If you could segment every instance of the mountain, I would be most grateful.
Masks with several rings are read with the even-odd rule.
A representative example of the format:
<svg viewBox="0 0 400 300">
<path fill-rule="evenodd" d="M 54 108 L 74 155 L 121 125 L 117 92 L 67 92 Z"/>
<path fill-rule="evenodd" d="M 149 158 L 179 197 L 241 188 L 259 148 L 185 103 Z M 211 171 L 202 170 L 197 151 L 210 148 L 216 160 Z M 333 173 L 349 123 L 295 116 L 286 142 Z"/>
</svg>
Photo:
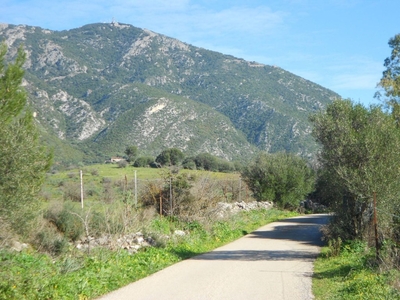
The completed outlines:
<svg viewBox="0 0 400 300">
<path fill-rule="evenodd" d="M 38 114 L 37 120 L 48 143 L 64 150 L 56 153 L 58 160 L 101 160 L 105 157 L 122 153 L 127 145 L 137 145 L 142 154 L 156 155 L 166 148 L 177 147 L 189 155 L 207 152 L 230 160 L 248 157 L 260 149 L 271 152 L 282 151 L 294 152 L 306 157 L 312 156 L 317 146 L 310 135 L 311 127 L 308 121 L 308 115 L 323 108 L 338 95 L 329 90 L 275 66 L 270 66 L 248 61 L 190 45 L 169 37 L 129 25 L 114 22 L 88 25 L 76 29 L 61 31 L 53 31 L 25 25 L 0 24 L 0 39 L 5 41 L 9 47 L 9 59 L 14 57 L 18 48 L 22 43 L 27 53 L 25 84 L 30 101 Z"/>
</svg>

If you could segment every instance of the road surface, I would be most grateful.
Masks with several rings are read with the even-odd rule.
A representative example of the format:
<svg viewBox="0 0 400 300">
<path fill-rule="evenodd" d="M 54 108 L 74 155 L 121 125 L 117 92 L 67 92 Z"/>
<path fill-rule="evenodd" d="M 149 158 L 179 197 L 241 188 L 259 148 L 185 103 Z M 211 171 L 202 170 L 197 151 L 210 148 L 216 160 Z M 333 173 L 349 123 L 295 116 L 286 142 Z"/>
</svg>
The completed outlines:
<svg viewBox="0 0 400 300">
<path fill-rule="evenodd" d="M 292 218 L 272 223 L 261 228 L 233 242 L 208 253 L 180 262 L 145 278 L 124 287 L 100 298 L 104 300 L 138 300 L 147 299 L 156 300 L 169 299 L 173 300 L 212 299 L 247 300 L 266 299 L 277 300 L 282 299 L 293 300 L 312 299 L 311 285 L 313 270 L 313 261 L 317 256 L 322 245 L 319 227 L 328 221 L 328 215 L 319 214 Z"/>
</svg>

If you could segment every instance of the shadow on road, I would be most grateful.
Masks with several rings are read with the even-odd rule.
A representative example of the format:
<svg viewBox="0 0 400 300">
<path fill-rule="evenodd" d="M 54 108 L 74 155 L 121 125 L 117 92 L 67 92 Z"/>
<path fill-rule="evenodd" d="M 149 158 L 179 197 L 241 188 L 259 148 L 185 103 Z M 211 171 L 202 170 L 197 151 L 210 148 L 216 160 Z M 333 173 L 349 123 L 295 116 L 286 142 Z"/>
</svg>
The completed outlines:
<svg viewBox="0 0 400 300">
<path fill-rule="evenodd" d="M 290 251 L 286 250 L 282 251 L 278 250 L 245 250 L 223 251 L 217 251 L 219 250 L 193 257 L 192 259 L 199 260 L 221 260 L 234 261 L 238 260 L 243 261 L 261 261 L 265 260 L 272 261 L 291 261 L 295 260 L 300 261 L 312 261 L 316 258 L 317 254 L 313 252 L 307 251 Z"/>
<path fill-rule="evenodd" d="M 258 230 L 251 233 L 247 238 L 257 238 L 277 240 L 288 240 L 300 242 L 307 245 L 316 246 L 323 246 L 324 244 L 321 238 L 320 227 L 323 225 L 328 223 L 329 219 L 329 215 L 323 214 L 318 215 L 314 215 L 287 219 L 275 222 L 275 226 L 271 229 L 267 230 Z"/>
<path fill-rule="evenodd" d="M 257 230 L 243 238 L 256 239 L 264 239 L 270 242 L 281 240 L 294 241 L 298 242 L 307 246 L 323 246 L 322 235 L 320 231 L 320 227 L 328 222 L 329 215 L 322 214 L 320 215 L 313 215 L 282 220 L 273 223 L 274 227 L 270 227 L 266 230 Z M 313 261 L 318 254 L 314 251 L 300 250 L 295 251 L 285 250 L 235 250 L 229 251 L 215 250 L 211 252 L 196 256 L 191 258 L 197 260 L 230 260 L 253 261 L 269 260 L 272 261 L 288 261 L 292 260 L 309 261 Z M 180 257 L 185 257 L 192 256 L 188 253 L 177 253 Z"/>
<path fill-rule="evenodd" d="M 288 223 L 299 223 L 316 224 L 323 225 L 327 223 L 330 217 L 330 215 L 328 214 L 315 214 L 313 215 L 304 216 L 300 217 L 290 218 L 282 220 L 276 221 L 276 223 L 281 223 L 279 222 Z"/>
</svg>

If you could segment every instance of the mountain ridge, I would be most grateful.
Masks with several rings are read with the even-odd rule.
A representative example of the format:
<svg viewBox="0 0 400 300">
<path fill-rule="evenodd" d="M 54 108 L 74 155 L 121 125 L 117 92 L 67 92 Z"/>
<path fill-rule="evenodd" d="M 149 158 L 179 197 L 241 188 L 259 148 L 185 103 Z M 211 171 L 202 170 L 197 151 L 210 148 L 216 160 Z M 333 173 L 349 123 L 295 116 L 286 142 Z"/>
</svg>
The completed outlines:
<svg viewBox="0 0 400 300">
<path fill-rule="evenodd" d="M 38 111 L 38 121 L 46 133 L 79 150 L 88 152 L 89 148 L 102 147 L 94 154 L 90 154 L 91 161 L 122 152 L 125 146 L 138 144 L 143 154 L 154 155 L 165 147 L 177 147 L 191 154 L 206 152 L 229 159 L 239 159 L 260 149 L 272 152 L 289 150 L 305 157 L 313 156 L 317 147 L 310 134 L 311 128 L 308 122 L 308 114 L 319 110 L 339 95 L 327 89 L 275 66 L 270 66 L 242 59 L 197 47 L 149 30 L 137 28 L 131 25 L 113 22 L 90 24 L 71 30 L 55 31 L 24 25 L 0 24 L 0 38 L 8 44 L 10 60 L 22 42 L 27 53 L 25 84 L 33 108 Z M 181 115 L 172 113 L 172 108 L 178 111 L 180 106 L 199 116 L 208 125 L 202 134 L 195 134 L 197 128 L 202 127 L 199 122 L 183 121 Z M 134 121 L 139 125 L 141 120 L 147 120 L 154 128 L 152 132 L 158 137 L 152 140 L 135 127 L 124 125 Z M 150 102 L 165 106 L 147 117 L 139 112 L 145 113 Z M 220 119 L 229 129 L 225 132 L 220 130 Z M 161 120 L 171 125 L 162 126 Z M 149 116 L 158 117 L 150 121 Z"/>
</svg>

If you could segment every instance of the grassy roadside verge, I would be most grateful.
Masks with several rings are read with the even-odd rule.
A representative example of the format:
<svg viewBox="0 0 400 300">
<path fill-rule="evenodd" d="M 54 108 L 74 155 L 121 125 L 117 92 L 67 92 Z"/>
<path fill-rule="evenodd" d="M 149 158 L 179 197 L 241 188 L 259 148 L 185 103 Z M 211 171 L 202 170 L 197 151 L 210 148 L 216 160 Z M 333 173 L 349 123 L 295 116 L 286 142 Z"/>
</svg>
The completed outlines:
<svg viewBox="0 0 400 300">
<path fill-rule="evenodd" d="M 156 232 L 160 235 L 170 234 L 176 230 L 183 230 L 188 233 L 182 237 L 169 238 L 161 247 L 151 247 L 132 255 L 124 251 L 113 252 L 103 249 L 94 250 L 89 255 L 72 248 L 67 252 L 56 258 L 28 250 L 20 253 L 0 251 L 0 299 L 90 299 L 101 295 L 144 277 L 179 261 L 213 249 L 236 239 L 268 223 L 296 215 L 293 213 L 273 209 L 269 210 L 256 210 L 248 212 L 242 212 L 233 216 L 229 220 L 215 221 L 206 226 L 196 222 L 180 222 L 176 220 L 160 219 L 154 220 L 148 230 Z"/>
<path fill-rule="evenodd" d="M 354 242 L 343 245 L 340 252 L 337 256 L 332 255 L 332 248 L 326 247 L 323 248 L 319 257 L 315 262 L 314 266 L 313 287 L 313 293 L 316 300 L 339 299 L 358 299 L 363 300 L 394 299 L 400 299 L 400 271 L 391 269 L 387 270 L 379 270 L 374 262 L 375 254 L 374 249 L 368 248 L 365 243 L 359 242 Z"/>
</svg>

